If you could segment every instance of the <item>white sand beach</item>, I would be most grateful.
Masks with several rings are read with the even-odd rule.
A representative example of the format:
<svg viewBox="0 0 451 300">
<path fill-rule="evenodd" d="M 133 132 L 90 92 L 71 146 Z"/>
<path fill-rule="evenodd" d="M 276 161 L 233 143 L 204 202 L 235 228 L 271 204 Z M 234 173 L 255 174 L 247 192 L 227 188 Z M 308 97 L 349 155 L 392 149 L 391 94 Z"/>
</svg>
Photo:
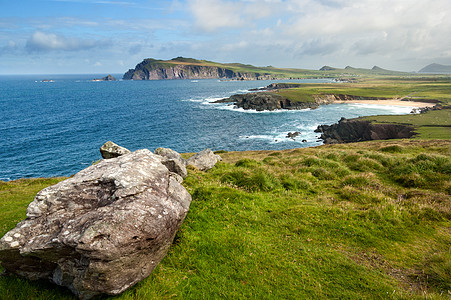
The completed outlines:
<svg viewBox="0 0 451 300">
<path fill-rule="evenodd" d="M 334 103 L 349 103 L 366 104 L 385 105 L 396 106 L 417 107 L 417 108 L 432 107 L 436 104 L 432 103 L 420 102 L 413 101 L 409 101 L 394 99 L 391 99 L 387 100 L 356 100 L 338 101 L 334 101 Z"/>
</svg>

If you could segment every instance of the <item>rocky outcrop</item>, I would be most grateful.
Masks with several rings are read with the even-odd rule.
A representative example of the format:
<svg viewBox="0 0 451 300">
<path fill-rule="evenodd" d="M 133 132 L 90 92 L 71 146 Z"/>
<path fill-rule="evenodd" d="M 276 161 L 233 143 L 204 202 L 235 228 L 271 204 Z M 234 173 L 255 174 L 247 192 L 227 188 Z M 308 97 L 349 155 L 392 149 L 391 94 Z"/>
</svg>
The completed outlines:
<svg viewBox="0 0 451 300">
<path fill-rule="evenodd" d="M 111 141 L 107 141 L 105 144 L 100 147 L 100 151 L 101 155 L 104 159 L 108 159 L 118 157 L 126 154 L 131 153 L 131 151 L 123 147 L 118 145 Z"/>
<path fill-rule="evenodd" d="M 412 127 L 400 124 L 376 124 L 369 121 L 358 119 L 349 119 L 342 118 L 337 124 L 329 125 L 321 125 L 314 131 L 322 133 L 320 138 L 323 139 L 325 144 L 347 143 L 354 142 L 374 140 L 381 140 L 392 139 L 409 138 L 415 135 L 414 128 Z"/>
<path fill-rule="evenodd" d="M 191 200 L 190 195 L 161 162 L 159 157 L 146 150 L 140 150 L 115 158 L 102 161 L 81 171 L 72 177 L 55 185 L 40 191 L 27 209 L 27 218 L 0 239 L 0 260 L 3 267 L 8 271 L 30 279 L 47 279 L 59 285 L 67 287 L 82 299 L 88 299 L 99 294 L 116 295 L 148 276 L 166 254 L 179 227 L 187 214 Z"/>
<path fill-rule="evenodd" d="M 278 94 L 269 92 L 256 92 L 258 93 L 239 94 L 231 96 L 231 97 L 215 101 L 215 103 L 232 103 L 238 108 L 242 108 L 246 110 L 253 109 L 259 111 L 271 111 L 281 109 L 286 109 L 291 110 L 311 108 L 316 108 L 319 106 L 313 102 L 294 102 Z"/>
<path fill-rule="evenodd" d="M 124 80 L 152 80 L 175 79 L 210 79 L 212 78 L 223 79 L 252 80 L 269 79 L 273 78 L 270 74 L 247 72 L 237 72 L 231 69 L 222 66 L 218 66 L 203 64 L 199 61 L 190 59 L 178 58 L 170 61 L 162 61 L 151 59 L 146 59 L 134 68 L 126 72 L 123 77 Z M 180 63 L 177 59 L 183 60 Z"/>
<path fill-rule="evenodd" d="M 209 149 L 206 149 L 202 151 L 187 159 L 186 162 L 187 166 L 191 166 L 196 168 L 202 171 L 205 171 L 210 169 L 214 167 L 217 162 L 222 160 L 222 159 L 219 155 L 215 154 Z"/>
</svg>

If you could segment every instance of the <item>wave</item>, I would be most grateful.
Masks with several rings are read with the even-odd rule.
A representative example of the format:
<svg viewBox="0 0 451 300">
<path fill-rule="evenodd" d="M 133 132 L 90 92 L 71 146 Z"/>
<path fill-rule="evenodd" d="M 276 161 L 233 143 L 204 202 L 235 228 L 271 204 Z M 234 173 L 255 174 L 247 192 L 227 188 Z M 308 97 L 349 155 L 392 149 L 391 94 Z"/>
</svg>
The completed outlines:
<svg viewBox="0 0 451 300">
<path fill-rule="evenodd" d="M 279 114 L 281 113 L 286 114 L 303 112 L 311 110 L 310 108 L 299 110 L 291 110 L 281 109 L 269 111 L 259 111 L 252 109 L 244 110 L 246 109 L 241 108 L 237 108 L 234 104 L 230 104 L 219 103 L 214 106 L 211 106 L 216 109 L 233 111 L 236 112 L 251 114 Z M 206 103 L 209 104 L 213 104 L 211 103 Z"/>
<path fill-rule="evenodd" d="M 306 145 L 304 144 L 312 145 L 312 143 L 319 146 L 323 142 L 316 142 L 318 139 L 318 135 L 312 132 L 303 131 L 296 139 L 292 139 L 287 137 L 288 131 L 284 131 L 282 132 L 277 132 L 269 134 L 244 135 L 239 136 L 239 140 L 263 140 L 268 142 L 271 144 L 287 143 L 294 144 L 301 144 Z"/>
</svg>

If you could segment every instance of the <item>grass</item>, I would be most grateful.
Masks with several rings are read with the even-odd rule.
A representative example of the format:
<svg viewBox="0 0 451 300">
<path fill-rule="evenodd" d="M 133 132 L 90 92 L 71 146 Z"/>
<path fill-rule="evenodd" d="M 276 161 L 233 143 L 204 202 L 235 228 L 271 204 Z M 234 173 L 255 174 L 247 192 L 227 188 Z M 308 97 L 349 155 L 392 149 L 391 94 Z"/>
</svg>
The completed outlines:
<svg viewBox="0 0 451 300">
<path fill-rule="evenodd" d="M 359 97 L 385 98 L 392 99 L 404 99 L 414 101 L 426 101 L 439 102 L 445 105 L 451 104 L 451 78 L 433 77 L 428 78 L 418 77 L 415 79 L 410 77 L 396 77 L 392 78 L 388 77 L 381 78 L 373 77 L 360 78 L 358 82 L 346 83 L 312 84 L 311 83 L 301 84 L 301 87 L 280 90 L 277 92 L 293 101 L 313 101 L 314 95 L 329 95 L 333 94 L 338 95 L 342 94 Z M 436 78 L 435 82 L 430 80 Z"/>
<path fill-rule="evenodd" d="M 207 172 L 190 169 L 184 184 L 193 197 L 190 210 L 168 254 L 150 276 L 114 299 L 167 299 L 171 298 L 194 299 L 238 298 L 265 299 L 374 299 L 444 299 L 451 294 L 451 140 L 400 140 L 396 141 L 378 141 L 279 151 L 222 152 L 223 161 Z M 24 217 L 26 207 L 37 190 L 61 179 L 39 179 L 0 183 L 1 208 L 0 223 L 4 232 L 14 227 L 16 222 Z M 73 299 L 67 291 L 42 282 L 32 282 L 12 276 L 0 277 L 0 293 L 4 299 Z"/>
</svg>

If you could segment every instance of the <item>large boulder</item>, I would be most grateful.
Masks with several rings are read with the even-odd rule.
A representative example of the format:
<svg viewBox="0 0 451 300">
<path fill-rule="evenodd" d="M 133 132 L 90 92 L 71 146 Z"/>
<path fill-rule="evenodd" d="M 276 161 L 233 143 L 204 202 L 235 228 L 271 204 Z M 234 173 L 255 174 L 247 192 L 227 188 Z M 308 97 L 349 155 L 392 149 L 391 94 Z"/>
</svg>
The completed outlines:
<svg viewBox="0 0 451 300">
<path fill-rule="evenodd" d="M 192 166 L 200 170 L 205 171 L 210 169 L 214 167 L 217 162 L 222 160 L 220 156 L 215 154 L 209 149 L 206 149 L 202 151 L 187 159 L 186 163 L 188 166 Z"/>
<path fill-rule="evenodd" d="M 104 160 L 79 172 L 71 178 L 40 191 L 27 209 L 27 218 L 0 239 L 0 260 L 3 267 L 10 272 L 32 279 L 47 279 L 59 285 L 67 287 L 82 299 L 88 299 L 99 294 L 117 295 L 148 276 L 166 254 L 180 225 L 188 211 L 191 200 L 189 193 L 184 188 L 161 162 L 159 157 L 144 149 L 112 159 Z"/>
<path fill-rule="evenodd" d="M 169 170 L 170 171 L 175 173 L 179 175 L 183 178 L 187 177 L 186 163 L 185 159 L 183 159 L 179 153 L 171 149 L 167 148 L 160 147 L 155 150 L 154 153 L 162 157 L 162 162 Z"/>
<path fill-rule="evenodd" d="M 131 153 L 131 151 L 110 141 L 109 141 L 100 147 L 100 151 L 101 155 L 104 159 L 108 159 L 118 157 L 126 154 Z"/>
</svg>

